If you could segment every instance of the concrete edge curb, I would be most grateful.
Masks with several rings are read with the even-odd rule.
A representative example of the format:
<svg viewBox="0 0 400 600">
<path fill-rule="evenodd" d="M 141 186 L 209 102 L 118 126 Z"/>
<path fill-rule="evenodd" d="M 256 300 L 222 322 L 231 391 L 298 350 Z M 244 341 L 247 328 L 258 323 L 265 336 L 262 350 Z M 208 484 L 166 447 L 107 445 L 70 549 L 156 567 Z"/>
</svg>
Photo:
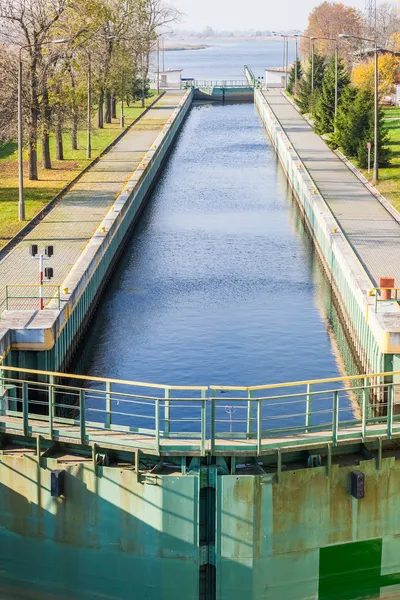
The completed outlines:
<svg viewBox="0 0 400 600">
<path fill-rule="evenodd" d="M 2 261 L 27 234 L 52 210 L 57 202 L 62 199 L 65 194 L 70 190 L 72 186 L 76 184 L 85 173 L 89 170 L 123 138 L 126 134 L 141 118 L 145 116 L 150 109 L 167 93 L 164 91 L 128 126 L 105 148 L 101 151 L 99 155 L 95 158 L 75 177 L 65 186 L 42 208 L 40 212 L 36 215 L 11 238 L 0 251 L 0 265 Z"/>
</svg>

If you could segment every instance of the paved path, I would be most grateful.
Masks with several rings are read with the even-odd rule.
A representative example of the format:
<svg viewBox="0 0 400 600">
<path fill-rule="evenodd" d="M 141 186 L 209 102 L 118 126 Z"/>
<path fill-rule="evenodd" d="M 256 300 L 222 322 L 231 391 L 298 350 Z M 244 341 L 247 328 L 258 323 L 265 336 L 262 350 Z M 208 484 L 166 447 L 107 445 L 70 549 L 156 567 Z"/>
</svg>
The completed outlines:
<svg viewBox="0 0 400 600">
<path fill-rule="evenodd" d="M 266 99 L 275 113 L 285 131 L 340 225 L 371 279 L 379 286 L 379 277 L 394 277 L 396 285 L 400 287 L 400 225 L 383 206 L 313 130 L 312 128 L 281 93 L 277 90 L 269 90 L 263 92 Z"/>
<path fill-rule="evenodd" d="M 10 284 L 38 284 L 38 262 L 29 257 L 29 246 L 33 243 L 38 244 L 40 249 L 49 244 L 54 244 L 55 256 L 45 265 L 54 267 L 54 278 L 51 283 L 61 285 L 125 184 L 154 142 L 165 124 L 182 99 L 184 92 L 176 90 L 166 93 L 129 131 L 107 154 L 85 174 L 55 206 L 49 213 L 0 263 L 0 304 L 5 296 L 5 285 Z M 9 309 L 37 309 L 38 300 L 12 300 Z M 23 293 L 37 297 L 37 287 L 26 288 Z M 12 293 L 17 296 L 17 291 L 13 288 Z M 5 307 L 0 307 L 0 314 Z M 53 294 L 55 289 L 48 291 Z"/>
</svg>

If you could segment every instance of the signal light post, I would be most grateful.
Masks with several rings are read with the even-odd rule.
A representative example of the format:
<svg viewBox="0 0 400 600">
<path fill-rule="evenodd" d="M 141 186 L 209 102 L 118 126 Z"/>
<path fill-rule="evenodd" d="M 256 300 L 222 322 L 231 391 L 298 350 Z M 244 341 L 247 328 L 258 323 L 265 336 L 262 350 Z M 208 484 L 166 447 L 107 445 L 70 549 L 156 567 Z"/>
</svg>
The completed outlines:
<svg viewBox="0 0 400 600">
<path fill-rule="evenodd" d="M 44 268 L 44 260 L 50 260 L 54 253 L 54 247 L 50 245 L 45 247 L 45 253 L 38 254 L 38 244 L 32 244 L 30 248 L 30 253 L 33 259 L 39 260 L 39 304 L 40 310 L 44 310 L 44 306 L 43 287 L 44 283 L 51 280 L 54 276 L 54 272 L 52 267 L 48 267 Z"/>
</svg>

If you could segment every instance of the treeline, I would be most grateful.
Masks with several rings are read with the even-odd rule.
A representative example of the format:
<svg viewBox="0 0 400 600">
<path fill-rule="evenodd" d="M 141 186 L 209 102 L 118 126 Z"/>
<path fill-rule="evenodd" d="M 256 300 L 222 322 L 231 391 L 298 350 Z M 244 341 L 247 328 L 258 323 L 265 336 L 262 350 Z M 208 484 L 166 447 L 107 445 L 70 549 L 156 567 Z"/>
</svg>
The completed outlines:
<svg viewBox="0 0 400 600">
<path fill-rule="evenodd" d="M 330 145 L 335 148 L 342 148 L 346 155 L 357 157 L 360 166 L 366 169 L 368 157 L 367 143 L 374 141 L 374 59 L 370 44 L 353 39 L 343 40 L 338 37 L 341 33 L 381 40 L 382 47 L 395 51 L 400 49 L 399 21 L 395 5 L 391 2 L 379 6 L 375 29 L 371 32 L 371 25 L 361 12 L 338 3 L 323 2 L 311 13 L 306 34 L 320 38 L 329 38 L 335 41 L 315 40 L 314 69 L 308 40 L 303 40 L 302 48 L 304 59 L 297 64 L 293 66 L 289 77 L 288 90 L 295 98 L 301 112 L 309 115 L 313 121 L 317 132 L 325 137 Z M 389 54 L 381 53 L 379 57 L 379 99 L 393 91 L 396 73 L 400 65 L 399 58 Z M 383 125 L 383 111 L 379 110 L 379 126 L 378 161 L 380 166 L 386 166 L 390 160 L 390 150 L 386 147 L 388 135 Z M 336 70 L 335 55 L 336 47 L 339 53 L 337 83 L 337 114 L 335 115 Z M 372 143 L 372 160 L 376 151 Z"/>
<path fill-rule="evenodd" d="M 38 141 L 41 140 L 42 168 L 51 169 L 49 138 L 53 131 L 56 136 L 57 159 L 63 156 L 63 132 L 70 132 L 72 149 L 77 149 L 79 127 L 87 120 L 88 102 L 88 76 L 91 72 L 92 105 L 97 111 L 97 127 L 102 128 L 116 116 L 117 102 L 123 97 L 127 105 L 141 97 L 143 103 L 148 90 L 148 78 L 151 55 L 156 46 L 160 29 L 177 20 L 178 12 L 158 0 L 0 0 L 0 141 L 15 140 L 17 133 L 17 93 L 19 54 L 22 58 L 23 70 L 23 115 L 29 158 L 29 179 L 38 180 Z"/>
</svg>

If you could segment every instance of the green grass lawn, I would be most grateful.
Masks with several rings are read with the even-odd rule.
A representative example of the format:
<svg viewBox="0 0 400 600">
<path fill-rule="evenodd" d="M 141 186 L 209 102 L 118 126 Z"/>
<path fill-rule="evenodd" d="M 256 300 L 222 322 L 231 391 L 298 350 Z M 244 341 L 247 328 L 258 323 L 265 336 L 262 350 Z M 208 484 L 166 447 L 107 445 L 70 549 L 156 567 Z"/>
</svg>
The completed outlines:
<svg viewBox="0 0 400 600">
<path fill-rule="evenodd" d="M 64 161 L 55 161 L 55 138 L 51 135 L 50 142 L 52 165 L 52 170 L 41 169 L 41 151 L 40 144 L 38 149 L 39 163 L 39 181 L 28 181 L 28 176 L 27 152 L 24 158 L 25 192 L 26 216 L 28 220 L 32 219 L 53 197 L 88 165 L 90 160 L 86 158 L 86 146 L 87 132 L 83 130 L 78 132 L 78 151 L 71 150 L 71 137 L 68 133 L 64 134 Z M 4 145 L 0 145 L 0 248 L 6 244 L 18 231 L 22 225 L 18 220 L 18 179 L 17 146 L 14 142 Z M 118 119 L 113 119 L 112 124 L 106 124 L 103 130 L 96 129 L 94 117 L 92 136 L 92 160 L 102 152 L 122 131 Z M 125 107 L 125 125 L 129 126 L 143 111 L 140 101 L 129 107 Z M 146 106 L 154 100 L 155 92 L 150 92 L 154 95 L 146 100 Z M 119 115 L 119 106 L 116 113 Z"/>
<path fill-rule="evenodd" d="M 377 186 L 378 190 L 394 205 L 396 209 L 400 211 L 400 108 L 384 108 L 385 116 L 385 126 L 389 132 L 389 145 L 392 151 L 391 164 L 385 168 L 381 168 L 379 176 L 380 180 Z M 372 172 L 369 176 L 366 170 L 362 170 L 363 174 L 371 180 L 372 178 Z"/>
</svg>

